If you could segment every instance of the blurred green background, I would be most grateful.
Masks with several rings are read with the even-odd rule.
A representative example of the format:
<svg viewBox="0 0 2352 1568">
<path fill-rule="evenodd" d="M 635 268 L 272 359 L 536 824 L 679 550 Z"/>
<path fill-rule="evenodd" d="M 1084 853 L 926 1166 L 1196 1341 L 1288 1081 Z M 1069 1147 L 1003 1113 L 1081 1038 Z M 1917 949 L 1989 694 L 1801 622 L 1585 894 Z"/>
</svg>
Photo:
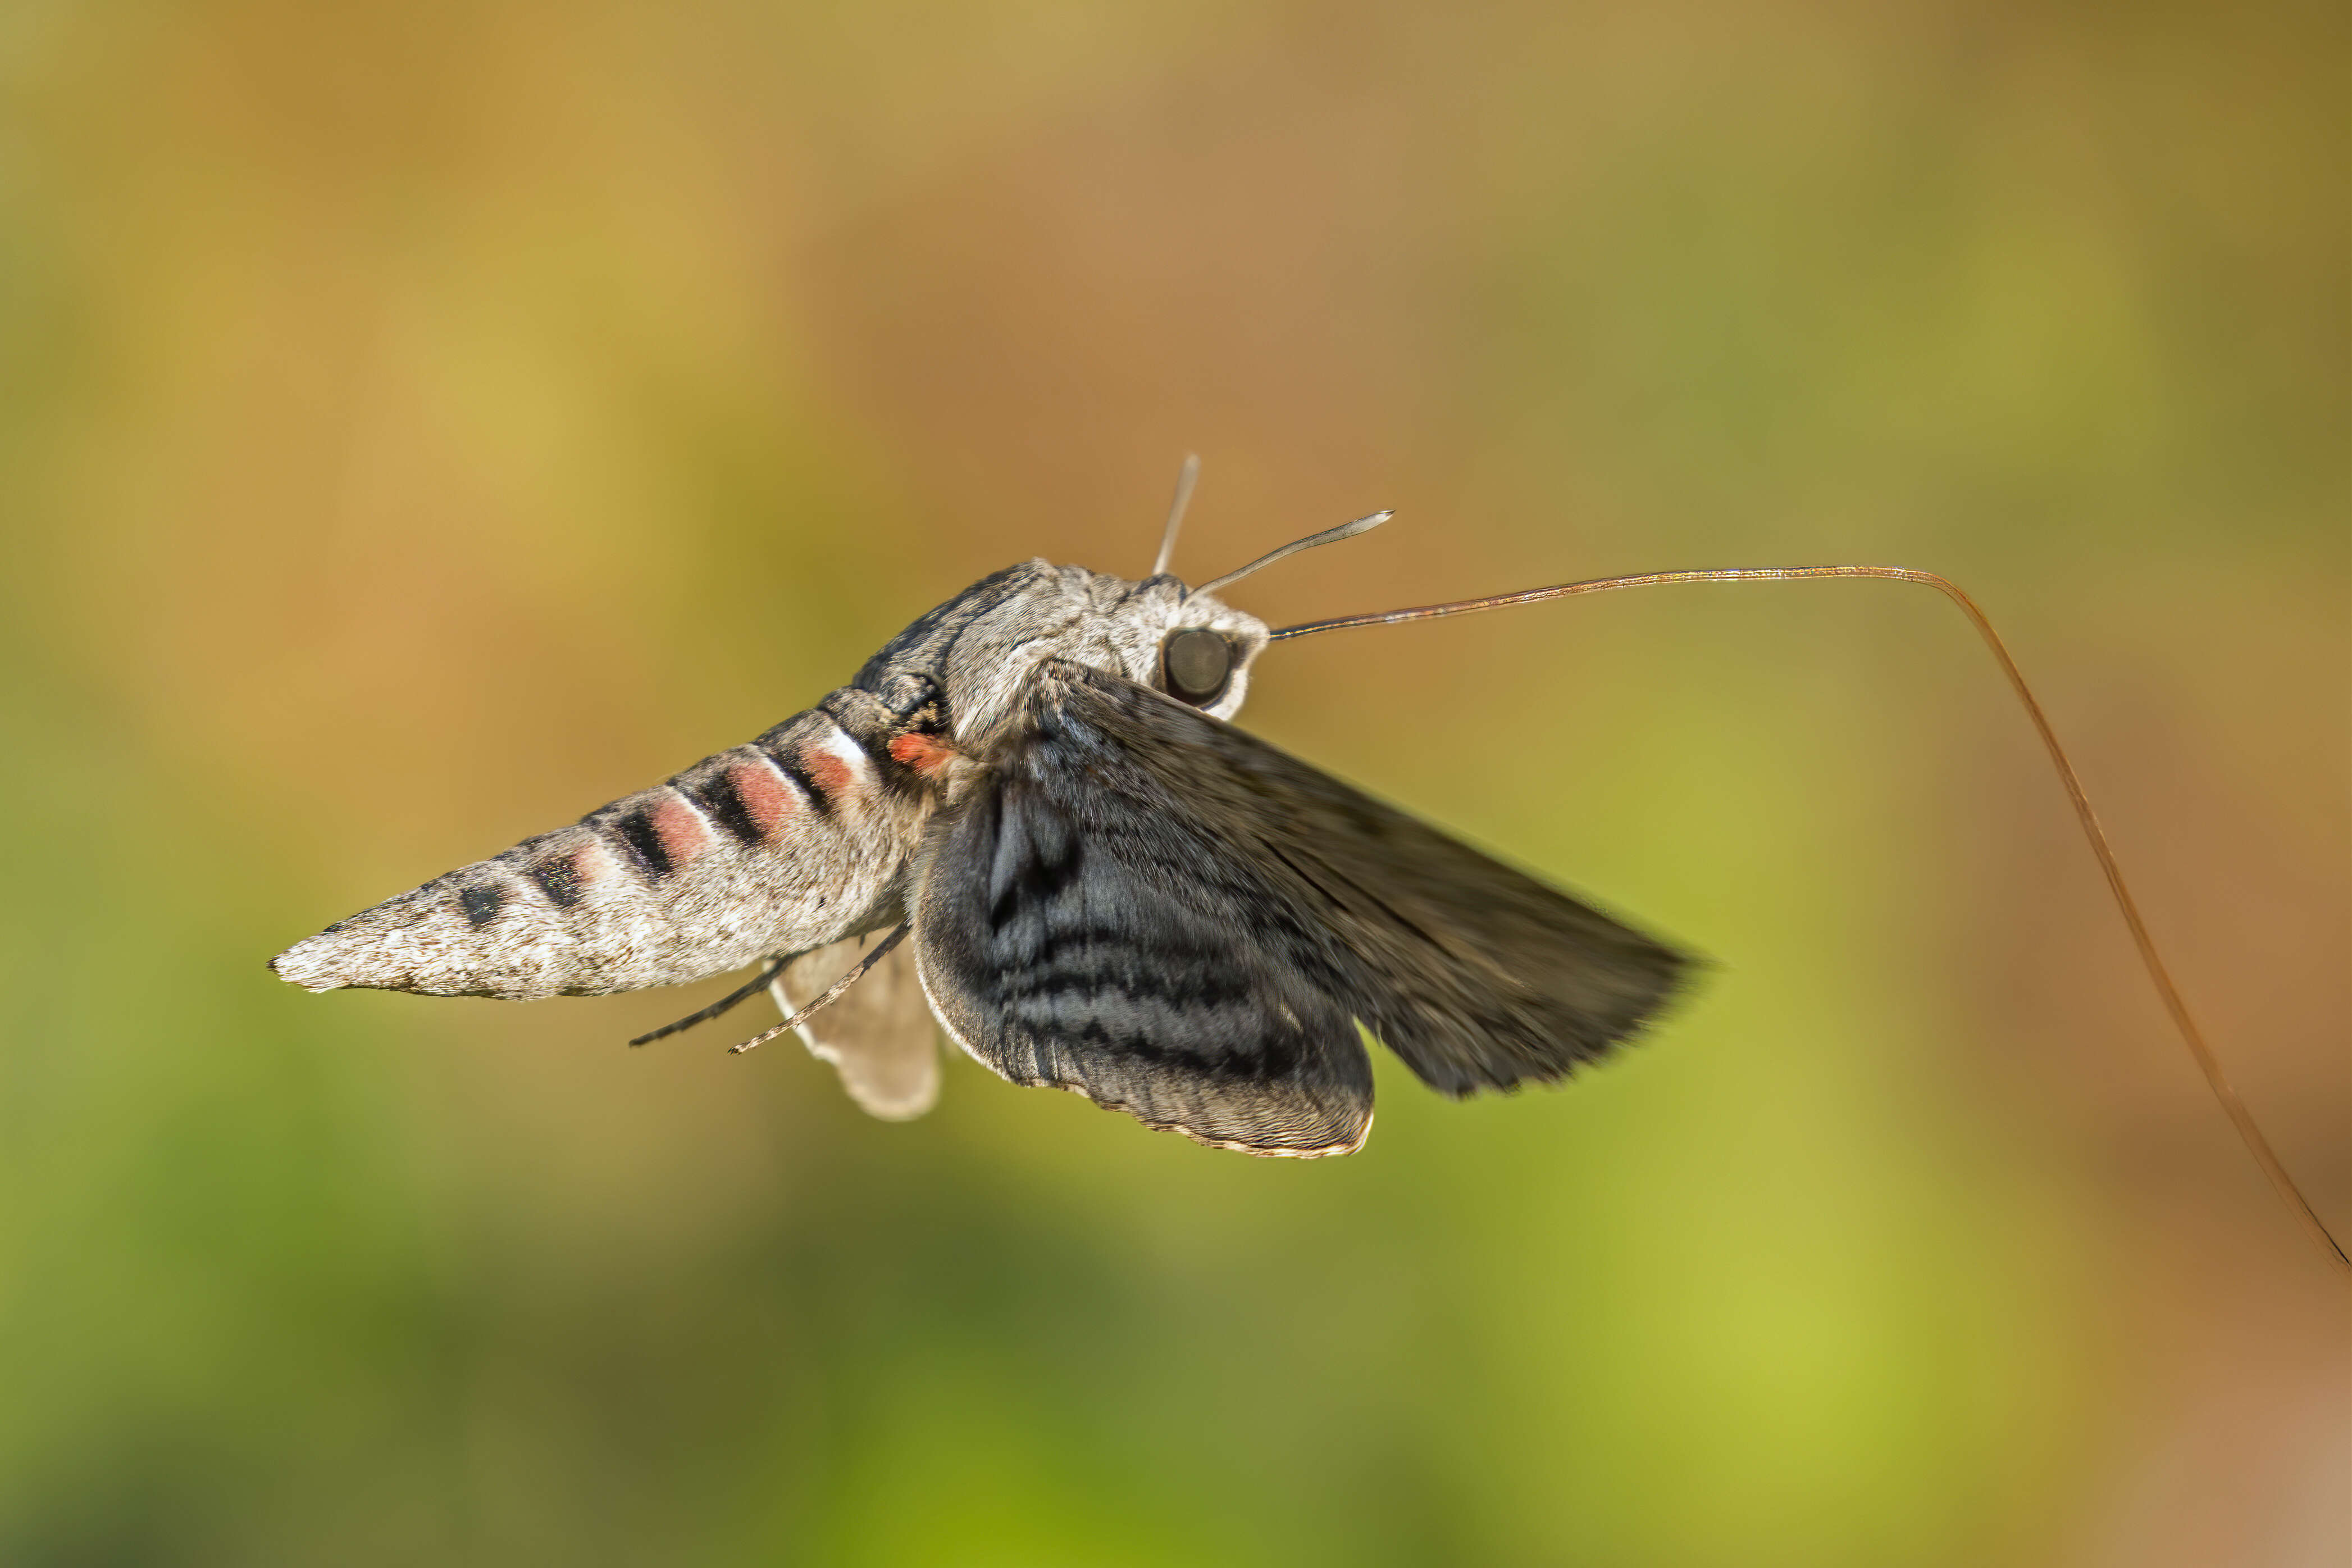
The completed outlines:
<svg viewBox="0 0 2352 1568">
<path fill-rule="evenodd" d="M 1945 570 L 1979 594 L 2038 681 L 2240 1086 L 2338 1232 L 2352 1227 L 2347 1030 L 2347 23 L 2340 6 L 1081 5 L 8 0 L 0 29 L 0 1563 L 43 1564 L 2335 1564 L 2352 1530 L 2344 1296 L 2263 1187 L 2163 1022 L 2026 728 L 1958 617 L 1918 590 L 1869 584 L 1665 590 L 1284 647 L 1261 664 L 1250 727 L 1715 957 L 1706 993 L 1641 1048 L 1563 1092 L 1450 1106 L 1384 1063 L 1380 1128 L 1360 1157 L 1301 1165 L 1213 1153 L 959 1064 L 929 1120 L 871 1123 L 799 1052 L 723 1058 L 724 1030 L 630 1053 L 619 1042 L 719 989 L 523 1006 L 291 990 L 262 961 L 331 920 L 640 786 L 810 703 L 907 620 L 984 572 L 1032 554 L 1140 573 L 1180 456 L 1207 459 L 1178 569 L 1196 581 L 1293 535 L 1388 505 L 1399 522 L 1234 591 L 1274 622 L 1630 570 L 1858 558 Z"/>
</svg>

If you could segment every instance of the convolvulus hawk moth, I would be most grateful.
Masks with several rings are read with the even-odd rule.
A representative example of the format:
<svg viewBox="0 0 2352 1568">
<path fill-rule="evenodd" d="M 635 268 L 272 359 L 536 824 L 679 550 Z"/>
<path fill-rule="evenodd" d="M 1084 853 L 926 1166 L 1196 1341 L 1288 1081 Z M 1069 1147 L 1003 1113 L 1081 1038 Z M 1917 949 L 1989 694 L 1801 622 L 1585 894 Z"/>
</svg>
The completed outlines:
<svg viewBox="0 0 2352 1568">
<path fill-rule="evenodd" d="M 1385 511 L 1298 541 L 1195 589 L 1165 571 L 1196 468 L 1188 460 L 1153 571 L 1139 581 L 1035 560 L 995 573 L 917 619 L 817 706 L 646 790 L 332 925 L 272 961 L 279 976 L 315 992 L 350 986 L 524 999 L 681 984 L 758 964 L 751 984 L 636 1044 L 711 1018 L 766 988 L 788 1016 L 739 1051 L 795 1026 L 868 1112 L 893 1119 L 921 1115 L 939 1092 L 935 1023 L 968 1054 L 1014 1083 L 1060 1088 L 1206 1144 L 1262 1155 L 1323 1156 L 1359 1149 L 1372 1121 L 1369 1037 L 1449 1097 L 1558 1081 L 1635 1036 L 1675 997 L 1692 963 L 1672 948 L 1234 728 L 1256 659 L 1275 640 L 1654 584 L 1871 576 L 1934 585 L 1970 616 L 2027 707 L 2173 1018 L 2257 1161 L 2317 1240 L 2345 1261 L 2229 1087 L 2162 965 L 2070 765 L 2013 662 L 1974 603 L 1934 574 L 1859 565 L 1682 572 L 1604 580 L 1273 629 L 1215 594 L 1272 561 L 1378 526 Z"/>
</svg>

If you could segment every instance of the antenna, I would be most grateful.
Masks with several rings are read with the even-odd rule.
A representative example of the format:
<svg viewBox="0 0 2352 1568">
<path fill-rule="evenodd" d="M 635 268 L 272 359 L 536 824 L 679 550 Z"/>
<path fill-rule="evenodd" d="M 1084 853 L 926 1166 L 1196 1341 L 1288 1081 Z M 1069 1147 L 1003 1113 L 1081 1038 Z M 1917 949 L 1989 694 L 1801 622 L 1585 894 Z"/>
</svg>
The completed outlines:
<svg viewBox="0 0 2352 1568">
<path fill-rule="evenodd" d="M 1193 594 L 1209 594 L 1295 553 L 1356 536 L 1385 523 L 1394 515 L 1393 511 L 1384 510 L 1293 542 L 1265 554 L 1193 590 Z M 1293 628 L 1305 636 L 1307 628 Z"/>
<path fill-rule="evenodd" d="M 1943 594 L 1969 618 L 1992 654 L 2044 745 L 2146 969 L 2183 1042 L 2253 1160 L 2305 1231 L 2339 1268 L 2352 1273 L 2352 1259 L 2322 1222 L 2281 1163 L 2227 1077 L 2167 968 L 2123 876 L 2122 869 L 2078 776 L 2015 661 L 1980 608 L 1957 585 L 1937 574 L 1889 565 L 1827 564 L 1820 565 L 1674 571 L 1583 581 L 1488 596 L 1305 623 L 1275 630 L 1272 642 L 1347 629 L 1444 617 L 1627 588 L 1696 583 L 1784 582 L 1832 578 L 1870 578 L 1922 584 Z"/>
<path fill-rule="evenodd" d="M 1188 454 L 1182 460 L 1158 553 L 1149 576 L 1156 577 L 1165 573 L 1169 565 L 1181 525 L 1198 479 L 1201 465 L 1197 454 Z"/>
</svg>

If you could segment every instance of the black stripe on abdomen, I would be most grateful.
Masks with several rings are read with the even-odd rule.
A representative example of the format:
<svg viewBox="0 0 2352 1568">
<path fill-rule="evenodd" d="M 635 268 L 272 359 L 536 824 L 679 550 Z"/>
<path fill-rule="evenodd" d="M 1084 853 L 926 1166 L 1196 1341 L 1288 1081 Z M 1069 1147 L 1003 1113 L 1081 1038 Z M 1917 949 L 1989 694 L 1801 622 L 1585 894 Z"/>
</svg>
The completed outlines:
<svg viewBox="0 0 2352 1568">
<path fill-rule="evenodd" d="M 578 902 L 582 892 L 581 881 L 572 849 L 551 854 L 530 867 L 527 873 L 554 905 L 560 908 L 570 908 Z"/>
<path fill-rule="evenodd" d="M 818 783 L 794 752 L 762 742 L 760 748 L 798 788 L 814 811 L 820 815 L 829 815 L 834 809 L 834 799 Z"/>
<path fill-rule="evenodd" d="M 752 816 L 730 770 L 721 767 L 710 779 L 687 792 L 730 836 L 744 846 L 757 846 L 765 842 L 765 836 Z"/>
<path fill-rule="evenodd" d="M 632 858 L 643 868 L 650 879 L 658 880 L 667 876 L 674 868 L 671 855 L 653 823 L 648 808 L 638 808 L 614 818 L 611 826 L 628 850 Z"/>
</svg>

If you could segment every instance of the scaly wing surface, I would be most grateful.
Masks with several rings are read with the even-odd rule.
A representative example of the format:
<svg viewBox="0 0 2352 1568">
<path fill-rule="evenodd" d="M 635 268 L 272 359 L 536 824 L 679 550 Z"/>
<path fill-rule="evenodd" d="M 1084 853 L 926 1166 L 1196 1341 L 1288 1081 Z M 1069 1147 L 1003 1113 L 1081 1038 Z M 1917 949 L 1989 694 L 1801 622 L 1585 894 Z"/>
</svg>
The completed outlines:
<svg viewBox="0 0 2352 1568">
<path fill-rule="evenodd" d="M 1345 1153 L 1360 1144 L 1371 1119 L 1371 1081 L 1358 1020 L 1434 1089 L 1454 1096 L 1559 1079 L 1640 1028 L 1674 994 L 1687 962 L 1669 948 L 1228 725 L 1120 677 L 1065 660 L 1043 665 L 986 777 L 929 830 L 912 906 L 919 973 L 940 1019 L 972 1055 L 1014 1082 L 1058 1086 L 1202 1142 L 1265 1154 Z"/>
</svg>

